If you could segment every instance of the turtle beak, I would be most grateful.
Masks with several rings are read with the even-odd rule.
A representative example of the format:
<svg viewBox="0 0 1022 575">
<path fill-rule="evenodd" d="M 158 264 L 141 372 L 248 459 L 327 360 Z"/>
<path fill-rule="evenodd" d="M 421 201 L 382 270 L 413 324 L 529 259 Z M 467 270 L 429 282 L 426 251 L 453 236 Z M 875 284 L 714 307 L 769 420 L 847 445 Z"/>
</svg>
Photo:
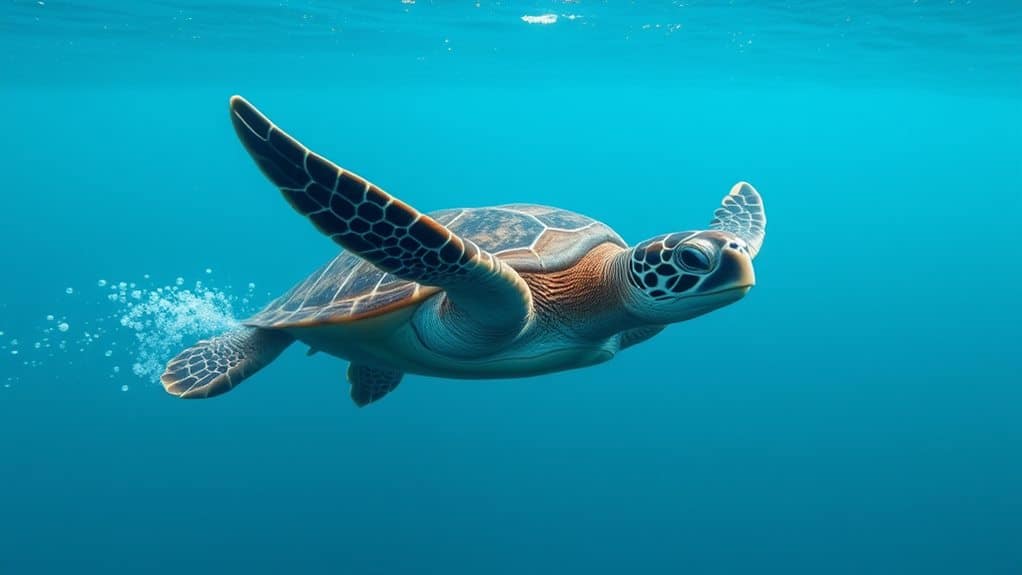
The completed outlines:
<svg viewBox="0 0 1022 575">
<path fill-rule="evenodd" d="M 705 294 L 719 293 L 726 291 L 734 291 L 743 295 L 755 285 L 755 275 L 750 255 L 742 250 L 725 247 L 720 252 L 720 260 L 716 269 L 699 285 L 699 291 Z"/>
<path fill-rule="evenodd" d="M 728 260 L 728 266 L 733 270 L 735 287 L 744 287 L 750 290 L 755 284 L 755 274 L 751 256 L 745 252 L 729 248 L 725 248 L 722 255 L 723 260 Z"/>
</svg>

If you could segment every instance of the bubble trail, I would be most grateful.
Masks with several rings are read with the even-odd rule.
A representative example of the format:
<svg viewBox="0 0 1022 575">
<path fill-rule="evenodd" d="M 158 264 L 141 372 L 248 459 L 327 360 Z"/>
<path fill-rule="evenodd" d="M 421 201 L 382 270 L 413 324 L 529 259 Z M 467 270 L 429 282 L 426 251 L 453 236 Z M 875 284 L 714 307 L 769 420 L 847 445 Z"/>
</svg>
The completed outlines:
<svg viewBox="0 0 1022 575">
<path fill-rule="evenodd" d="M 102 279 L 94 281 L 91 289 L 64 288 L 66 313 L 59 309 L 45 316 L 45 322 L 25 330 L 5 328 L 11 339 L 0 343 L 1 354 L 0 369 L 6 376 L 5 389 L 19 382 L 26 369 L 43 368 L 55 379 L 70 378 L 83 367 L 101 366 L 120 389 L 127 391 L 128 385 L 123 379 L 141 379 L 148 383 L 157 382 L 167 361 L 184 348 L 203 338 L 209 337 L 238 326 L 237 313 L 245 318 L 255 310 L 249 305 L 254 283 L 245 282 L 250 288 L 237 296 L 216 287 L 212 268 L 202 269 L 203 281 L 195 281 L 187 287 L 184 276 L 175 277 L 167 284 L 158 284 L 147 274 L 138 282 Z"/>
</svg>

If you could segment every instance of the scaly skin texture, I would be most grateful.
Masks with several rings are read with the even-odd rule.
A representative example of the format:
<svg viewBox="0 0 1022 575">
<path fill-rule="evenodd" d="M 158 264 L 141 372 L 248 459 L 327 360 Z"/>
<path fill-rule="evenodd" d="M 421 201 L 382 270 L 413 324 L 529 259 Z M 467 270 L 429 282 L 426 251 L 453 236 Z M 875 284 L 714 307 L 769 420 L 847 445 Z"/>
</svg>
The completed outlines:
<svg viewBox="0 0 1022 575">
<path fill-rule="evenodd" d="M 559 272 L 522 274 L 532 292 L 536 310 L 537 321 L 545 323 L 545 329 L 562 332 L 567 337 L 591 341 L 600 341 L 635 326 L 635 318 L 630 317 L 622 303 L 627 285 L 622 274 L 620 258 L 627 250 L 611 243 L 606 243 L 596 247 L 586 255 L 574 266 Z"/>
<path fill-rule="evenodd" d="M 291 334 L 320 350 L 357 363 L 391 367 L 402 371 L 453 378 L 497 378 L 520 377 L 586 366 L 610 359 L 619 349 L 618 337 L 621 332 L 641 325 L 641 321 L 629 313 L 621 303 L 629 288 L 623 277 L 627 263 L 627 250 L 609 242 L 597 246 L 571 267 L 557 272 L 522 274 L 537 303 L 526 326 L 513 341 L 489 353 L 458 357 L 444 347 L 456 343 L 439 340 L 435 335 L 450 333 L 445 326 L 472 326 L 461 318 L 458 304 L 442 293 L 425 301 L 406 319 L 366 321 L 290 330 Z M 466 328 L 459 336 L 471 339 L 474 335 Z"/>
<path fill-rule="evenodd" d="M 275 359 L 294 339 L 284 332 L 257 328 L 243 327 L 197 343 L 180 353 L 169 362 L 161 381 L 168 393 L 186 399 L 211 397 L 230 391 L 237 384 Z"/>
</svg>

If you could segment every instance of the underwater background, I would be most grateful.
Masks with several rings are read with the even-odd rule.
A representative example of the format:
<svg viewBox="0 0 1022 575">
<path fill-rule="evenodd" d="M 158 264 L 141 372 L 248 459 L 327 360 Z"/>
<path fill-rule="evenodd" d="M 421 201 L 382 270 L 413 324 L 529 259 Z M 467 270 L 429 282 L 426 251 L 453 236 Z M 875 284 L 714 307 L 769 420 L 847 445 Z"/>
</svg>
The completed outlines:
<svg viewBox="0 0 1022 575">
<path fill-rule="evenodd" d="M 1018 2 L 970 0 L 652 2 L 454 1 L 95 2 L 6 0 L 0 9 L 0 108 L 3 112 L 0 206 L 0 573 L 1022 573 L 1022 369 L 1019 357 L 1022 285 L 1022 11 Z M 337 248 L 288 207 L 238 144 L 228 121 L 227 99 L 241 93 L 302 142 L 423 210 L 520 202 L 552 204 L 606 221 L 631 244 L 660 233 L 705 226 L 722 196 L 740 179 L 753 183 L 764 196 L 769 222 L 754 289 L 739 303 L 681 324 L 597 367 L 522 380 L 452 381 L 410 376 L 386 399 L 360 410 L 349 399 L 344 362 L 297 345 L 234 392 L 209 401 L 181 401 L 165 394 L 155 379 L 170 355 L 252 313 L 335 255 Z"/>
</svg>

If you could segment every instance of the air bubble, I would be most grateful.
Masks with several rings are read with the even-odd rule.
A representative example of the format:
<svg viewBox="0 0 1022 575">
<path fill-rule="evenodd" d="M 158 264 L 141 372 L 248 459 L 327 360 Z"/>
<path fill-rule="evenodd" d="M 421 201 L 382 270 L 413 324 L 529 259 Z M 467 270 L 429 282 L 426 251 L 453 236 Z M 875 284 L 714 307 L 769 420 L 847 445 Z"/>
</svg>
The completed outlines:
<svg viewBox="0 0 1022 575">
<path fill-rule="evenodd" d="M 68 287 L 65 291 L 66 294 L 70 295 L 74 293 L 74 291 L 72 287 Z"/>
<path fill-rule="evenodd" d="M 129 386 L 127 384 L 123 384 L 120 389 L 121 389 L 122 392 L 126 392 L 129 390 Z"/>
<path fill-rule="evenodd" d="M 109 378 L 122 383 L 126 372 L 149 382 L 157 381 L 168 360 L 183 349 L 197 341 L 237 327 L 233 308 L 246 314 L 252 311 L 248 306 L 255 284 L 250 282 L 249 291 L 240 290 L 238 298 L 216 287 L 213 274 L 205 276 L 205 281 L 186 286 L 184 276 L 174 278 L 174 282 L 155 284 L 159 280 L 146 275 L 145 281 L 134 282 L 98 278 L 84 289 L 72 290 L 75 299 L 92 296 L 94 301 L 84 303 L 96 306 L 94 318 L 63 314 L 59 308 L 44 316 L 46 320 L 37 329 L 38 336 L 26 341 L 22 347 L 17 340 L 0 339 L 0 357 L 17 356 L 17 363 L 30 368 L 41 367 L 50 370 L 95 362 L 100 358 L 112 358 L 116 350 L 119 365 L 114 366 L 111 359 L 104 362 Z M 75 331 L 71 331 L 70 318 L 75 321 Z"/>
<path fill-rule="evenodd" d="M 205 271 L 206 274 L 212 274 L 212 271 L 214 271 L 210 268 L 206 268 Z"/>
</svg>

